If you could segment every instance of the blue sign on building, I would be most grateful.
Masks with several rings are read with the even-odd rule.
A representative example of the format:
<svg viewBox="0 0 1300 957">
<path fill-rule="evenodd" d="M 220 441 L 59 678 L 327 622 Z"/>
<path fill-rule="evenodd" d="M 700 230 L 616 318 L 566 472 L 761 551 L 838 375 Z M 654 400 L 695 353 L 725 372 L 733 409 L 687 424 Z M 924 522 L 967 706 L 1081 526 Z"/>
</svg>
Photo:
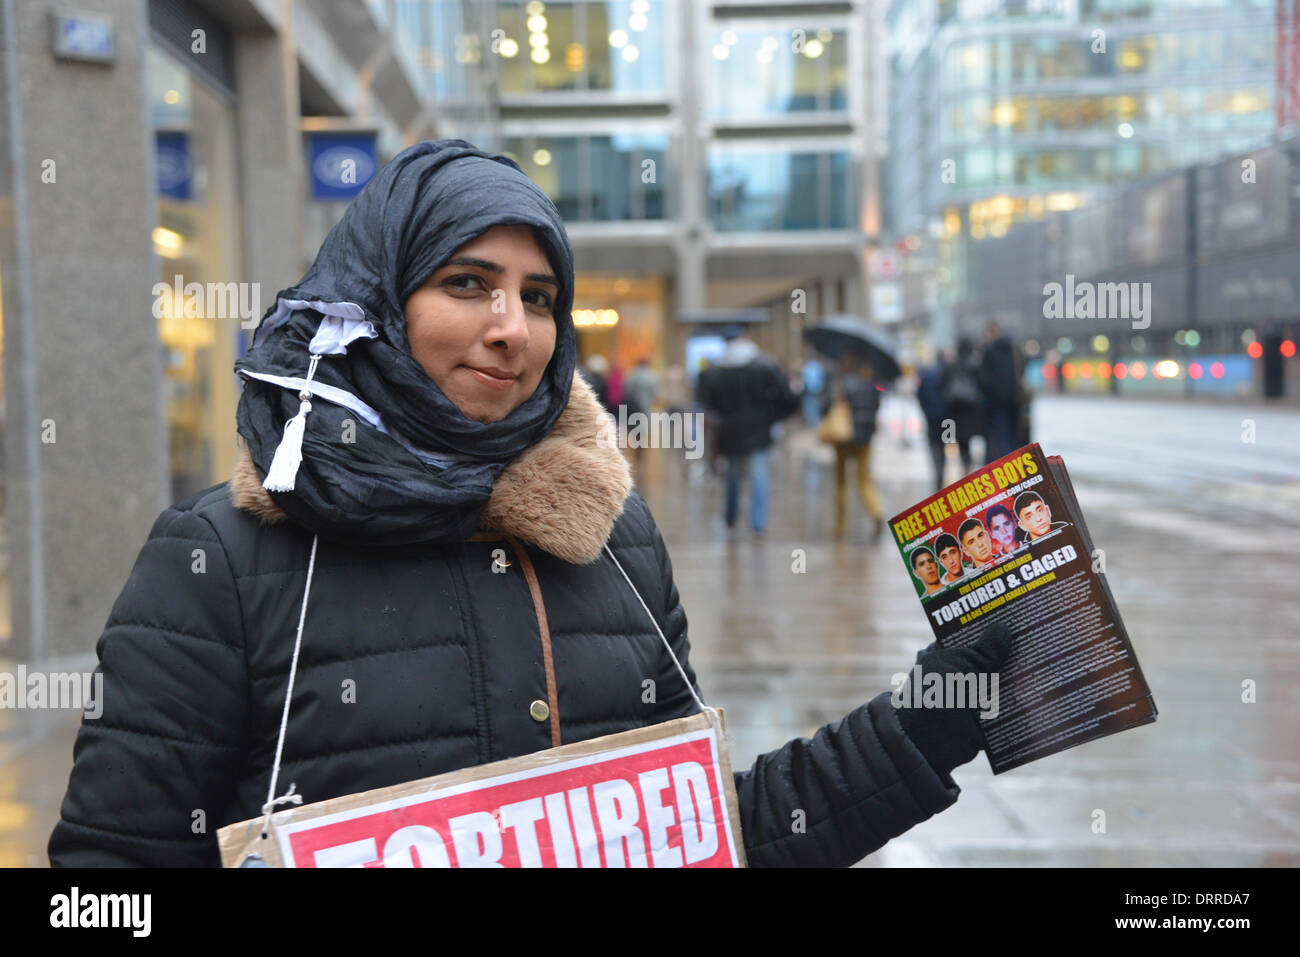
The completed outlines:
<svg viewBox="0 0 1300 957">
<path fill-rule="evenodd" d="M 157 189 L 160 195 L 179 200 L 193 200 L 193 165 L 190 153 L 188 133 L 181 131 L 160 131 L 155 132 L 156 140 Z"/>
<path fill-rule="evenodd" d="M 84 14 L 65 14 L 53 13 L 53 51 L 56 57 L 103 63 L 113 63 L 116 57 L 113 21 L 106 17 Z"/>
<path fill-rule="evenodd" d="M 308 156 L 313 198 L 321 200 L 350 200 L 356 197 L 378 168 L 376 137 L 374 133 L 340 132 L 315 132 L 308 134 Z"/>
</svg>

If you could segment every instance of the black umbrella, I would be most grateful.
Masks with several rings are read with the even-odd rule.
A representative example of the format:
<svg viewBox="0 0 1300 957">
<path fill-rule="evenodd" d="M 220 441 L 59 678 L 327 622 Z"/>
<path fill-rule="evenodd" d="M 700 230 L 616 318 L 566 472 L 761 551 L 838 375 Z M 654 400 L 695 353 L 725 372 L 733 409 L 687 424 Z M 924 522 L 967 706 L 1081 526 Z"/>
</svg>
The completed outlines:
<svg viewBox="0 0 1300 957">
<path fill-rule="evenodd" d="M 901 376 L 901 368 L 895 356 L 895 347 L 889 336 L 863 319 L 847 314 L 827 316 L 817 326 L 804 330 L 805 339 L 819 352 L 831 358 L 837 358 L 846 353 L 853 353 L 868 359 L 872 364 L 875 376 L 880 381 L 890 381 Z"/>
</svg>

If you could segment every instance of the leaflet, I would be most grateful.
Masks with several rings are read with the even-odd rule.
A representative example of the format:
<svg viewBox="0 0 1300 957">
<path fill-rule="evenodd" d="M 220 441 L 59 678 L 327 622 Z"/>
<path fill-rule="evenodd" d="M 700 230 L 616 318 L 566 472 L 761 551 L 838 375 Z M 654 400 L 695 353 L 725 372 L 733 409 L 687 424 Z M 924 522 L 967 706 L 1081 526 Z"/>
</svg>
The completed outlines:
<svg viewBox="0 0 1300 957">
<path fill-rule="evenodd" d="M 996 708 L 987 708 L 980 722 L 991 767 L 996 774 L 1089 741 L 1156 720 L 1157 709 L 1105 577 L 1105 555 L 1094 548 L 1063 461 L 1031 444 L 989 464 L 890 520 L 890 525 L 916 592 L 941 647 L 960 647 L 974 642 L 991 623 L 1006 623 L 1016 639 L 999 675 Z"/>
</svg>

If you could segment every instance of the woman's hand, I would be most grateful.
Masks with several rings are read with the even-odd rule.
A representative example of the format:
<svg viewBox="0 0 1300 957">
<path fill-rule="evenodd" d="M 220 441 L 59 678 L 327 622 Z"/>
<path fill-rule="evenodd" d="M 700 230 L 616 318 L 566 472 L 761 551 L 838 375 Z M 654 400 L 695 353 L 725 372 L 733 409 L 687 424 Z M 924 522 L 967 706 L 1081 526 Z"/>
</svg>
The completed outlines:
<svg viewBox="0 0 1300 957">
<path fill-rule="evenodd" d="M 977 687 L 988 687 L 988 678 L 980 679 L 979 675 L 997 672 L 1010 654 L 1014 638 L 1006 625 L 992 625 L 969 647 L 943 649 L 934 642 L 918 653 L 917 661 L 920 671 L 912 670 L 907 687 L 901 687 L 893 697 L 899 722 L 910 739 L 940 776 L 948 776 L 953 769 L 974 759 L 984 745 L 977 714 L 983 708 L 978 700 L 966 700 L 960 708 L 944 696 L 941 707 L 923 706 L 924 693 L 928 674 L 939 674 L 944 690 L 948 687 L 947 674 L 976 674 L 975 684 L 962 683 L 972 691 Z"/>
</svg>

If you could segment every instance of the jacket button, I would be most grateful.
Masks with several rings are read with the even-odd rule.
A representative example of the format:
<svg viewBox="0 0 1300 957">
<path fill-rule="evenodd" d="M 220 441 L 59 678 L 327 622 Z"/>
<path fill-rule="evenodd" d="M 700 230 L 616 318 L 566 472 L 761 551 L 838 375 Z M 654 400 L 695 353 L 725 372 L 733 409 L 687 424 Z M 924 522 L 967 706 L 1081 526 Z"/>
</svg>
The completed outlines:
<svg viewBox="0 0 1300 957">
<path fill-rule="evenodd" d="M 549 708 L 546 702 L 539 699 L 532 702 L 529 708 L 529 713 L 532 718 L 539 722 L 546 721 L 549 717 Z"/>
</svg>

